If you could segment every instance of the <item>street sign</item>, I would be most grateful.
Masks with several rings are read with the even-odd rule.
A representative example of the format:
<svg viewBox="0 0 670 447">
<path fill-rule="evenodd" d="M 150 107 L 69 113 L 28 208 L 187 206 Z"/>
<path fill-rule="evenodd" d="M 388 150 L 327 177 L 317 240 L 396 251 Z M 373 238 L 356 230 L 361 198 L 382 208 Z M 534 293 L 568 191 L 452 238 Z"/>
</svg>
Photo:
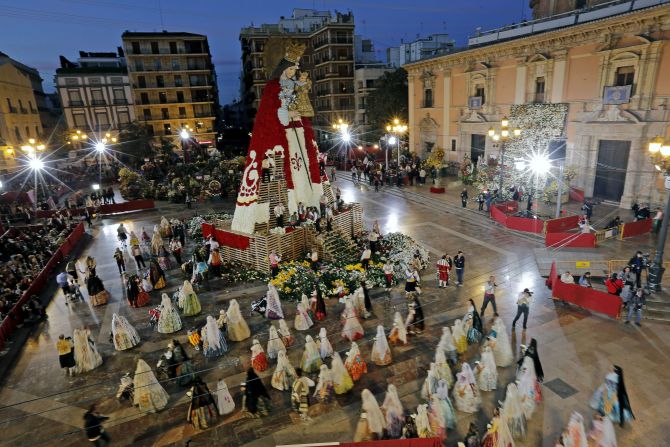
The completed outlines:
<svg viewBox="0 0 670 447">
<path fill-rule="evenodd" d="M 576 261 L 576 268 L 581 269 L 591 268 L 590 267 L 590 261 Z"/>
</svg>

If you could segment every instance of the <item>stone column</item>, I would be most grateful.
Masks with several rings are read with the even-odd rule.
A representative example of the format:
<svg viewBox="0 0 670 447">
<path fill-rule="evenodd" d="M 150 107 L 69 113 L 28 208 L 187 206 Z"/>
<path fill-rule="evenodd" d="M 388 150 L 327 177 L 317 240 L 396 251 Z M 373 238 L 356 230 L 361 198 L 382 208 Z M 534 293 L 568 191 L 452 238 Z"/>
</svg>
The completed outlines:
<svg viewBox="0 0 670 447">
<path fill-rule="evenodd" d="M 417 79 L 416 73 L 408 73 L 408 115 L 409 147 L 410 152 L 417 152 L 415 132 L 417 132 L 418 128 L 418 123 L 415 122 L 416 118 L 416 110 L 415 91 L 414 84 Z"/>
<path fill-rule="evenodd" d="M 451 71 L 448 69 L 443 69 L 443 94 L 442 103 L 443 107 L 442 122 L 442 146 L 445 151 L 445 155 L 450 149 L 450 122 L 451 100 Z"/>
<path fill-rule="evenodd" d="M 525 104 L 526 89 L 527 67 L 523 61 L 519 60 L 518 61 L 519 64 L 516 69 L 515 95 L 514 100 L 514 104 Z"/>
</svg>

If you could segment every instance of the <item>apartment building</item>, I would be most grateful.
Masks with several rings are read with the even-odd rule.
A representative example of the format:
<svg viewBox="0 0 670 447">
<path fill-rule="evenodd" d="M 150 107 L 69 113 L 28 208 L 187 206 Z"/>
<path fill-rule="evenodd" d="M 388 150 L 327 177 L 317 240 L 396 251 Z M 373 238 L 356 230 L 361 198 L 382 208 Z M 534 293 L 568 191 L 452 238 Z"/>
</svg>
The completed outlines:
<svg viewBox="0 0 670 447">
<path fill-rule="evenodd" d="M 55 83 L 68 130 L 79 131 L 99 136 L 108 133 L 116 134 L 120 128 L 135 120 L 136 116 L 133 106 L 131 89 L 122 48 L 116 52 L 90 52 L 80 51 L 77 60 L 73 62 L 60 55 L 60 68 L 56 70 Z"/>
<path fill-rule="evenodd" d="M 305 43 L 307 48 L 300 62 L 300 68 L 309 72 L 310 77 L 313 81 L 312 98 L 316 114 L 314 120 L 317 136 L 321 140 L 326 134 L 318 128 L 330 128 L 331 124 L 339 119 L 353 123 L 355 116 L 354 63 L 354 18 L 352 13 L 344 13 L 306 9 L 294 9 L 291 18 L 281 18 L 277 24 L 267 24 L 243 28 L 240 33 L 240 39 L 242 50 L 242 72 L 241 87 L 242 101 L 246 108 L 249 119 L 253 118 L 258 107 L 267 76 L 266 69 L 271 71 L 273 67 L 265 67 L 263 61 L 264 44 L 270 37 L 279 37 L 288 38 Z"/>
<path fill-rule="evenodd" d="M 122 36 L 130 81 L 135 112 L 138 120 L 147 124 L 150 131 L 156 137 L 178 137 L 180 130 L 188 126 L 201 144 L 215 144 L 217 114 L 219 109 L 217 81 L 207 37 L 203 35 L 183 32 L 133 32 L 125 31 Z"/>
</svg>

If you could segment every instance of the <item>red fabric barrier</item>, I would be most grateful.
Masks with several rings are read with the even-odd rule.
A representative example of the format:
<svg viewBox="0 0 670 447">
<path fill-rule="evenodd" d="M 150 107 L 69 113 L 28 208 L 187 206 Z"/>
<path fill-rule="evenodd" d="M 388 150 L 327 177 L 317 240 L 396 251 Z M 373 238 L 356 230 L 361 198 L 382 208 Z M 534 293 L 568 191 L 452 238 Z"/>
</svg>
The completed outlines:
<svg viewBox="0 0 670 447">
<path fill-rule="evenodd" d="M 580 233 L 548 233 L 545 234 L 545 246 L 550 247 L 571 247 L 592 248 L 596 247 L 596 239 L 594 234 Z"/>
<path fill-rule="evenodd" d="M 626 223 L 622 226 L 621 234 L 620 238 L 632 237 L 651 232 L 652 224 L 652 219 L 645 219 L 634 222 Z"/>
<path fill-rule="evenodd" d="M 600 313 L 615 318 L 619 318 L 622 302 L 620 297 L 597 290 L 580 286 L 575 284 L 566 284 L 560 281 L 555 263 L 552 263 L 551 274 L 546 284 L 552 289 L 552 297 L 564 301 L 569 302 L 585 309 Z"/>
<path fill-rule="evenodd" d="M 391 440 L 377 441 L 355 442 L 351 442 L 339 443 L 340 446 L 349 447 L 441 447 L 443 444 L 439 438 L 419 438 L 415 439 L 405 439 Z"/>
<path fill-rule="evenodd" d="M 507 217 L 501 210 L 494 206 L 490 208 L 490 214 L 492 219 L 504 226 L 506 226 Z"/>
<path fill-rule="evenodd" d="M 551 219 L 546 221 L 545 231 L 548 233 L 559 233 L 578 228 L 578 224 L 580 216 L 576 215 L 564 217 L 563 218 Z"/>
<path fill-rule="evenodd" d="M 538 234 L 543 232 L 544 226 L 544 221 L 540 219 L 536 219 L 513 216 L 507 216 L 506 223 L 506 227 L 514 230 L 528 232 L 536 233 Z"/>
<path fill-rule="evenodd" d="M 201 226 L 204 238 L 213 235 L 217 242 L 222 246 L 245 250 L 249 248 L 250 243 L 250 239 L 249 237 L 218 229 L 214 229 L 212 225 L 204 223 Z"/>
<path fill-rule="evenodd" d="M 569 198 L 574 201 L 579 202 L 584 202 L 585 195 L 584 191 L 578 188 L 571 187 L 569 193 Z"/>
<path fill-rule="evenodd" d="M 97 212 L 104 215 L 143 210 L 155 208 L 155 201 L 148 199 L 140 199 L 131 201 L 114 204 L 102 205 L 96 208 L 94 207 L 87 207 L 90 213 Z M 35 217 L 42 218 L 46 218 L 51 217 L 58 213 L 66 209 L 61 209 L 59 210 L 38 210 Z M 75 209 L 69 209 L 70 214 L 74 216 L 80 216 L 84 214 L 85 208 L 77 208 Z"/>
</svg>

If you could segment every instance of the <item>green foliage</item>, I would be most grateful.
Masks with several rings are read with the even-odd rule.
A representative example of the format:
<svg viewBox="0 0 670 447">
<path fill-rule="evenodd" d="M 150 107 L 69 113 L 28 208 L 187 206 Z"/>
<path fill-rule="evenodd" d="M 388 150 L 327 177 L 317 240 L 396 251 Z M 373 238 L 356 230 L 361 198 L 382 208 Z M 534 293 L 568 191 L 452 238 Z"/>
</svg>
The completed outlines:
<svg viewBox="0 0 670 447">
<path fill-rule="evenodd" d="M 119 151 L 129 156 L 131 165 L 140 166 L 143 162 L 144 158 L 150 157 L 153 153 L 150 143 L 151 139 L 146 125 L 136 121 L 131 123 L 127 124 L 120 128 L 119 133 Z"/>
<path fill-rule="evenodd" d="M 402 121 L 406 122 L 408 118 L 408 86 L 407 73 L 404 69 L 400 68 L 393 72 L 388 72 L 381 76 L 376 82 L 376 89 L 368 97 L 367 111 L 370 125 L 372 126 L 372 131 L 369 135 L 369 139 L 373 141 L 379 139 L 384 132 L 385 127 L 392 119 L 397 118 Z"/>
<path fill-rule="evenodd" d="M 120 190 L 121 194 L 125 199 L 130 200 L 139 199 L 152 196 L 152 193 L 148 193 L 152 190 L 150 183 L 141 175 L 134 171 L 124 167 L 120 169 L 119 173 L 120 183 Z"/>
</svg>

